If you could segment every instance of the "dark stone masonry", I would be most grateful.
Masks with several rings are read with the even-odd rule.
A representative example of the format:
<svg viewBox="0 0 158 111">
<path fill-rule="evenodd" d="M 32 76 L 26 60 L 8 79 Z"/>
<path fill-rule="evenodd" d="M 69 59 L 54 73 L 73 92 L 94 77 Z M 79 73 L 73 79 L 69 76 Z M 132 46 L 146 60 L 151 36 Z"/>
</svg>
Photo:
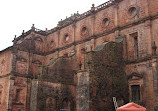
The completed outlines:
<svg viewBox="0 0 158 111">
<path fill-rule="evenodd" d="M 37 29 L 34 24 L 30 30 L 21 32 L 23 33 L 19 36 L 14 38 L 12 46 L 0 51 L 0 110 L 5 111 L 114 111 L 113 97 L 116 97 L 118 105 L 119 106 L 123 105 L 129 102 L 134 102 L 148 109 L 146 111 L 158 111 L 158 52 L 157 48 L 158 44 L 158 0 L 110 0 L 98 6 L 93 5 L 87 12 L 80 14 L 78 12 L 67 18 L 58 22 L 57 26 L 49 30 L 43 30 Z"/>
</svg>

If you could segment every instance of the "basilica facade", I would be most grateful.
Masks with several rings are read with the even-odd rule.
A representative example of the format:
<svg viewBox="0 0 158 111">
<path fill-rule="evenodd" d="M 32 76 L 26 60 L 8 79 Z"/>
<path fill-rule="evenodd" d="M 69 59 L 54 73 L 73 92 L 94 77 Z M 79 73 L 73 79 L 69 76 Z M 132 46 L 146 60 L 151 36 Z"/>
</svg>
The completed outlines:
<svg viewBox="0 0 158 111">
<path fill-rule="evenodd" d="M 30 30 L 21 32 L 23 33 L 19 37 L 14 38 L 12 46 L 0 51 L 0 110 L 3 111 L 113 111 L 114 109 L 112 98 L 116 97 L 119 106 L 120 106 L 128 102 L 134 102 L 147 108 L 147 111 L 158 111 L 158 57 L 157 53 L 158 39 L 158 0 L 110 0 L 98 6 L 93 5 L 87 12 L 80 14 L 78 12 L 67 18 L 58 22 L 57 26 L 49 30 L 39 30 L 33 24 Z"/>
</svg>

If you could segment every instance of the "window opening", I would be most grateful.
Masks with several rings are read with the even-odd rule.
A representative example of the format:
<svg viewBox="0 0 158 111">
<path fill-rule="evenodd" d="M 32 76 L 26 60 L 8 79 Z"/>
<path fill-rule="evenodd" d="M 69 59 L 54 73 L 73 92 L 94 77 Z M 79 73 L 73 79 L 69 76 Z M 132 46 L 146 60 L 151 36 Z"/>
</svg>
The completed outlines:
<svg viewBox="0 0 158 111">
<path fill-rule="evenodd" d="M 69 39 L 69 35 L 67 33 L 65 36 L 65 41 L 68 41 Z"/>
<path fill-rule="evenodd" d="M 16 92 L 16 96 L 15 101 L 18 102 L 19 102 L 19 97 L 21 89 L 17 89 Z"/>
<path fill-rule="evenodd" d="M 51 41 L 51 47 L 54 47 L 54 41 Z"/>
<path fill-rule="evenodd" d="M 137 10 L 136 7 L 133 7 L 129 8 L 128 12 L 131 17 L 133 17 L 137 14 Z"/>
<path fill-rule="evenodd" d="M 109 24 L 109 20 L 110 19 L 106 18 L 103 20 L 104 26 L 108 26 Z"/>
<path fill-rule="evenodd" d="M 2 92 L 1 90 L 0 93 L 0 104 L 1 104 Z"/>
<path fill-rule="evenodd" d="M 138 104 L 140 104 L 140 86 L 138 85 L 133 85 L 131 86 L 132 94 L 132 101 Z"/>
<path fill-rule="evenodd" d="M 134 38 L 135 50 L 136 58 L 140 57 L 139 56 L 138 43 L 138 37 L 136 35 Z"/>
</svg>

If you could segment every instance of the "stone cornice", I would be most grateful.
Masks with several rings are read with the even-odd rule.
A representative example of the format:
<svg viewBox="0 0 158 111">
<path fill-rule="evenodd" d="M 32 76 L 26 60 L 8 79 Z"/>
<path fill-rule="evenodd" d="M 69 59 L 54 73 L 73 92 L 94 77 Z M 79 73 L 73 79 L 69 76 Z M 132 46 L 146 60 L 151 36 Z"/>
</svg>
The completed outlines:
<svg viewBox="0 0 158 111">
<path fill-rule="evenodd" d="M 9 73 L 8 74 L 2 75 L 1 74 L 0 78 L 4 78 L 9 76 L 13 74 Z"/>
<path fill-rule="evenodd" d="M 60 51 L 70 47 L 74 45 L 77 45 L 91 40 L 92 39 L 96 39 L 103 36 L 113 33 L 118 30 L 122 30 L 126 28 L 129 28 L 136 25 L 143 23 L 148 20 L 158 19 L 156 18 L 158 18 L 158 14 L 156 14 L 151 16 L 150 16 L 139 19 L 138 20 L 124 25 L 115 27 L 115 28 L 108 30 L 104 32 L 93 35 L 90 36 L 85 38 L 85 39 L 73 42 L 62 47 L 57 48 L 52 50 L 53 51 L 49 51 L 44 54 L 45 55 L 53 53 L 56 51 Z"/>
<path fill-rule="evenodd" d="M 104 31 L 104 32 L 89 36 L 84 39 L 76 41 L 61 47 L 59 47 L 50 51 L 46 52 L 42 52 L 32 51 L 32 53 L 37 54 L 42 56 L 46 56 L 46 55 L 54 53 L 54 52 L 63 50 L 72 46 L 75 45 L 81 44 L 85 42 L 90 41 L 92 39 L 96 39 L 100 37 L 105 36 L 109 34 L 113 33 L 118 30 L 121 30 L 132 27 L 133 26 L 143 23 L 148 20 L 153 20 L 158 18 L 158 14 L 154 14 L 156 15 L 152 15 L 147 17 L 141 18 L 136 21 L 129 23 L 126 24 L 121 26 L 118 26 L 109 30 Z"/>
<path fill-rule="evenodd" d="M 1 53 L 8 50 L 12 49 L 13 46 L 9 46 L 11 47 L 8 47 L 0 51 L 0 53 Z"/>
<path fill-rule="evenodd" d="M 16 77 L 20 77 L 29 78 L 33 78 L 32 75 L 33 74 L 21 74 L 17 72 L 13 71 L 11 71 L 11 74 Z"/>
<path fill-rule="evenodd" d="M 147 61 L 149 60 L 156 59 L 158 58 L 158 55 L 150 55 L 136 59 L 130 60 L 125 61 L 126 65 L 130 64 L 134 64 Z"/>
<path fill-rule="evenodd" d="M 37 79 L 37 81 L 46 82 L 54 83 L 67 85 L 71 85 L 76 86 L 76 84 L 74 83 L 60 82 L 62 81 L 57 82 L 49 81 L 42 80 L 38 79 L 40 80 Z"/>
<path fill-rule="evenodd" d="M 33 28 L 26 32 L 21 35 L 13 40 L 13 42 L 16 40 L 18 40 L 25 37 L 31 33 L 32 32 L 36 32 L 34 33 L 40 34 L 46 36 L 57 31 L 57 30 L 61 30 L 61 29 L 74 23 L 75 22 L 79 21 L 83 19 L 96 13 L 97 13 L 102 10 L 118 3 L 124 0 L 110 0 L 96 7 L 93 6 L 95 5 L 92 5 L 91 10 L 89 10 L 81 14 L 79 14 L 77 13 L 68 18 L 66 18 L 66 19 L 59 22 L 57 27 L 53 28 L 54 29 L 44 31 L 39 29 L 35 28 L 33 24 Z"/>
</svg>

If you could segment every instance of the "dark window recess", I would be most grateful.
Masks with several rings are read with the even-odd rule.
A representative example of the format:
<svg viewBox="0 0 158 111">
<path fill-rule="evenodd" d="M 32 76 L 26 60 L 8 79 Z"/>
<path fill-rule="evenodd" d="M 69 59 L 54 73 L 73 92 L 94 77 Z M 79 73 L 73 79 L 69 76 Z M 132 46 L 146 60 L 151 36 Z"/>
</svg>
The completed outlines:
<svg viewBox="0 0 158 111">
<path fill-rule="evenodd" d="M 0 93 L 0 104 L 1 104 L 2 92 L 1 90 Z"/>
<path fill-rule="evenodd" d="M 19 102 L 19 98 L 20 92 L 22 90 L 18 89 L 16 90 L 16 94 L 15 101 L 18 102 Z"/>
<path fill-rule="evenodd" d="M 132 101 L 138 104 L 140 104 L 140 86 L 138 85 L 133 85 L 131 86 L 132 94 Z"/>
<path fill-rule="evenodd" d="M 140 58 L 139 57 L 139 53 L 138 46 L 138 37 L 136 36 L 135 35 L 134 40 L 135 49 L 136 59 Z"/>
<path fill-rule="evenodd" d="M 137 12 L 137 8 L 135 7 L 131 7 L 130 9 L 129 7 L 128 13 L 130 17 L 132 17 L 136 16 Z"/>
</svg>

